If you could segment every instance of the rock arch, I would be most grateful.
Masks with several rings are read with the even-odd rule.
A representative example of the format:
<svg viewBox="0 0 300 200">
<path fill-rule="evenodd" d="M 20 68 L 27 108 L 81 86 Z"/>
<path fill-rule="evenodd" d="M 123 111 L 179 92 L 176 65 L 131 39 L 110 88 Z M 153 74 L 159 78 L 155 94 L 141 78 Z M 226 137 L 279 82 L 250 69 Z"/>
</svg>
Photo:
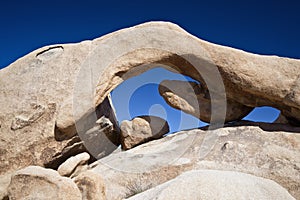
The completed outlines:
<svg viewBox="0 0 300 200">
<path fill-rule="evenodd" d="M 34 51 L 13 63 L 0 71 L 0 129 L 2 136 L 0 146 L 5 148 L 0 150 L 4 162 L 0 162 L 0 174 L 31 164 L 43 165 L 48 162 L 67 145 L 76 145 L 78 138 L 65 141 L 57 141 L 54 136 L 54 127 L 60 123 L 59 129 L 67 128 L 75 125 L 75 122 L 87 116 L 101 104 L 109 92 L 128 76 L 134 76 L 149 68 L 153 64 L 161 63 L 171 67 L 178 72 L 191 77 L 202 83 L 205 88 L 209 90 L 211 99 L 222 99 L 229 98 L 247 107 L 270 106 L 280 109 L 282 114 L 296 124 L 300 121 L 300 60 L 270 56 L 262 56 L 206 42 L 188 33 L 177 25 L 166 22 L 151 22 L 112 33 L 91 41 L 86 41 L 76 44 L 51 45 Z M 218 122 L 218 116 L 225 115 L 225 107 L 220 106 L 221 112 L 217 106 L 211 108 L 216 114 L 212 122 Z M 223 84 L 215 84 L 220 79 Z M 13 150 L 18 146 L 18 151 Z"/>
<path fill-rule="evenodd" d="M 281 110 L 283 115 L 299 121 L 300 105 L 299 82 L 300 72 L 299 68 L 300 64 L 299 60 L 269 56 L 261 56 L 209 43 L 195 37 L 174 24 L 163 22 L 152 22 L 136 26 L 132 28 L 121 30 L 103 37 L 94 41 L 95 44 L 87 60 L 82 66 L 86 73 L 78 73 L 78 80 L 80 81 L 75 83 L 74 104 L 76 104 L 76 88 L 79 90 L 78 97 L 82 97 L 83 93 L 90 102 L 83 109 L 74 115 L 78 119 L 86 114 L 90 110 L 99 105 L 108 93 L 125 79 L 139 74 L 157 64 L 161 64 L 169 66 L 179 73 L 189 76 L 202 83 L 204 87 L 208 90 L 212 99 L 229 99 L 237 105 L 243 107 L 250 112 L 253 107 L 269 105 Z M 213 117 L 212 121 L 218 122 L 220 118 L 224 117 L 226 110 L 212 104 Z M 90 80 L 92 89 L 88 92 L 79 91 L 86 80 Z"/>
</svg>

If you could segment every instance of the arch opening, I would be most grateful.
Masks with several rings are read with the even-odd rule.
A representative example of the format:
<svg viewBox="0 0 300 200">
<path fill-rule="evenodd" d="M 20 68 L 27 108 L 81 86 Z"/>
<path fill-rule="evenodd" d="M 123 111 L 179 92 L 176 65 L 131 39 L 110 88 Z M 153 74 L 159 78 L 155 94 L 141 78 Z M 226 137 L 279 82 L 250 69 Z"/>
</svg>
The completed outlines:
<svg viewBox="0 0 300 200">
<path fill-rule="evenodd" d="M 98 116 L 94 111 L 110 96 L 110 92 L 123 82 L 131 78 L 139 75 L 148 70 L 156 68 L 160 66 L 178 74 L 190 76 L 201 83 L 210 93 L 210 98 L 214 100 L 211 106 L 210 122 L 208 130 L 223 127 L 226 111 L 226 97 L 224 85 L 220 74 L 217 67 L 203 51 L 199 51 L 199 45 L 195 53 L 189 53 L 191 49 L 173 52 L 166 48 L 161 49 L 155 48 L 138 48 L 121 54 L 112 52 L 102 59 L 98 59 L 102 50 L 95 51 L 87 60 L 92 62 L 85 62 L 78 75 L 76 85 L 74 90 L 73 107 L 76 130 L 81 139 L 85 142 L 88 151 L 92 153 L 97 160 L 111 152 L 105 148 L 103 153 L 94 146 L 96 139 L 92 136 L 96 136 L 93 131 L 98 128 L 100 132 L 105 124 L 100 121 L 98 124 Z M 214 135 L 207 145 L 212 146 L 218 135 Z M 107 144 L 114 149 L 118 147 L 114 144 Z M 199 127 L 199 122 L 197 117 L 197 124 L 193 127 Z M 195 108 L 198 114 L 199 108 Z M 183 112 L 181 116 L 186 116 Z M 180 123 L 180 127 L 185 124 Z M 178 130 L 183 130 L 181 127 Z"/>
<path fill-rule="evenodd" d="M 159 85 L 162 81 L 167 79 L 172 80 L 191 81 L 199 84 L 199 82 L 188 76 L 172 72 L 158 65 L 158 66 L 143 73 L 137 76 L 132 77 L 126 80 L 119 85 L 110 93 L 112 98 L 112 102 L 115 108 L 118 122 L 120 123 L 124 120 L 130 120 L 136 117 L 144 115 L 156 116 L 164 119 L 168 122 L 170 129 L 170 133 L 178 132 L 179 131 L 189 129 L 202 127 L 208 124 L 191 115 L 187 114 L 168 105 L 158 91 Z"/>
<path fill-rule="evenodd" d="M 275 122 L 278 118 L 280 114 L 280 110 L 277 109 L 273 107 L 267 106 L 260 106 L 262 107 L 257 107 L 252 110 L 247 116 L 242 119 L 244 120 L 256 122 L 260 122 L 271 123 Z"/>
</svg>

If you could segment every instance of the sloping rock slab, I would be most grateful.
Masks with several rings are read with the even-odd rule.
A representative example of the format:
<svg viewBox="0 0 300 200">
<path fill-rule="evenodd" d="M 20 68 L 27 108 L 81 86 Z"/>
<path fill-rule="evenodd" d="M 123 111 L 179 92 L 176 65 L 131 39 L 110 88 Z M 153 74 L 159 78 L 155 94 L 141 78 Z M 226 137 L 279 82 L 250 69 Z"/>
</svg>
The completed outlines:
<svg viewBox="0 0 300 200">
<path fill-rule="evenodd" d="M 288 190 L 291 195 L 300 200 L 300 134 L 280 131 L 264 131 L 258 127 L 254 126 L 243 126 L 241 127 L 231 127 L 223 128 L 211 131 L 193 130 L 179 132 L 158 140 L 153 141 L 136 147 L 127 151 L 112 154 L 92 164 L 92 171 L 102 176 L 106 186 L 107 199 L 118 199 L 132 196 L 137 190 L 141 192 L 174 178 L 183 172 L 193 169 L 208 169 L 234 171 L 241 172 L 273 180 Z M 207 154 L 202 154 L 207 146 L 202 142 L 210 139 L 216 142 Z"/>
<path fill-rule="evenodd" d="M 186 172 L 175 178 L 163 184 L 127 199 L 130 200 L 163 200 L 167 199 L 178 200 L 205 200 L 220 199 L 224 200 L 241 199 L 252 199 L 275 200 L 296 200 L 285 189 L 275 182 L 264 178 L 238 172 L 229 171 L 207 170 L 196 170 Z"/>
</svg>

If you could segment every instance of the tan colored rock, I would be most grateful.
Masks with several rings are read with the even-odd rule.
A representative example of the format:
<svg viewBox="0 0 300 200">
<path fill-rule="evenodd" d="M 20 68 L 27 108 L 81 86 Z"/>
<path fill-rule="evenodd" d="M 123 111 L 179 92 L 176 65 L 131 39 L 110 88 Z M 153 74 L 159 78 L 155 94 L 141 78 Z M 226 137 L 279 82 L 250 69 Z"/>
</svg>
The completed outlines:
<svg viewBox="0 0 300 200">
<path fill-rule="evenodd" d="M 72 137 L 77 134 L 77 131 L 74 119 L 73 113 L 69 112 L 73 110 L 73 99 L 69 99 L 65 101 L 64 102 L 59 111 L 58 114 L 56 122 L 56 132 L 55 132 L 57 140 L 61 140 L 68 139 Z M 103 116 L 104 116 L 109 119 L 113 126 L 114 133 L 109 133 L 112 135 L 107 135 L 113 142 L 117 144 L 119 142 L 118 133 L 119 135 L 119 130 L 118 123 L 116 117 L 115 110 L 112 104 L 110 94 L 109 94 L 100 105 L 96 108 L 95 113 L 96 111 L 96 119 L 94 115 L 89 115 L 84 118 L 84 122 L 85 130 L 86 131 L 90 128 L 91 128 L 95 125 L 95 121 Z"/>
<path fill-rule="evenodd" d="M 55 137 L 55 125 L 60 116 L 73 116 L 73 120 L 67 122 L 76 122 L 76 130 L 79 135 L 85 134 L 91 127 L 84 127 L 86 121 L 94 123 L 98 120 L 95 110 L 113 89 L 123 81 L 155 67 L 159 64 L 164 67 L 169 66 L 174 71 L 191 77 L 207 86 L 212 96 L 219 97 L 226 89 L 226 96 L 241 104 L 251 107 L 266 105 L 272 106 L 281 110 L 283 115 L 296 122 L 300 120 L 300 97 L 299 83 L 300 79 L 299 60 L 269 56 L 261 56 L 209 43 L 199 39 L 188 33 L 175 24 L 164 22 L 150 22 L 130 28 L 121 30 L 91 41 L 86 41 L 76 44 L 53 45 L 38 49 L 19 59 L 6 68 L 0 70 L 0 119 L 1 123 L 0 158 L 0 175 L 30 165 L 43 165 L 48 162 L 65 147 L 67 141 L 57 141 Z M 222 111 L 217 113 L 225 114 L 225 107 Z M 74 125 L 67 123 L 69 128 Z M 223 79 L 225 88 L 221 85 Z M 87 116 L 93 116 L 87 120 Z"/>
<path fill-rule="evenodd" d="M 11 129 L 14 130 L 21 129 L 27 126 L 28 126 L 38 120 L 45 112 L 45 107 L 44 107 L 41 105 L 32 104 L 31 106 L 32 108 L 32 112 L 28 112 L 28 113 L 17 116 L 15 118 L 12 122 Z"/>
<path fill-rule="evenodd" d="M 71 138 L 77 134 L 77 132 L 73 115 L 73 113 L 69 112 L 69 110 L 73 110 L 73 102 L 72 104 L 73 98 L 72 100 L 71 98 L 65 101 L 64 101 L 59 110 L 55 124 L 55 136 L 56 140 L 63 140 L 69 138 Z"/>
<path fill-rule="evenodd" d="M 92 171 L 98 174 L 103 178 L 106 188 L 106 194 L 108 199 L 122 199 L 136 194 L 136 191 L 142 192 L 174 178 L 182 173 L 193 169 L 198 170 L 208 169 L 233 171 L 246 173 L 272 180 L 276 182 L 287 190 L 295 199 L 300 199 L 300 135 L 295 133 L 280 131 L 281 125 L 267 131 L 267 126 L 262 126 L 266 131 L 253 124 L 248 126 L 244 122 L 244 126 L 230 127 L 209 131 L 196 130 L 182 131 L 141 145 L 127 151 L 112 154 L 91 165 Z M 206 156 L 203 141 L 206 136 L 216 136 L 216 141 Z M 299 128 L 291 127 L 290 131 L 299 132 Z M 288 131 L 286 124 L 283 130 Z"/>
<path fill-rule="evenodd" d="M 56 171 L 36 166 L 30 166 L 16 172 L 12 177 L 8 190 L 9 195 L 9 199 L 15 199 L 22 200 L 31 199 L 48 200 L 52 199 L 63 200 L 69 199 L 76 200 L 82 200 L 81 194 L 75 183 L 70 179 L 65 177 L 61 177 Z"/>
<path fill-rule="evenodd" d="M 86 164 L 87 164 L 88 160 L 90 159 L 90 155 L 88 153 L 84 152 L 84 153 L 79 154 L 75 156 L 71 157 L 68 159 L 62 164 L 58 167 L 58 172 L 61 176 L 65 176 L 69 177 L 70 176 L 74 173 L 77 168 L 81 167 Z"/>
<path fill-rule="evenodd" d="M 193 170 L 184 173 L 181 175 L 163 184 L 127 199 L 130 200 L 151 200 L 155 199 L 160 200 L 168 199 L 179 200 L 185 199 L 192 200 L 203 200 L 220 199 L 224 200 L 241 199 L 253 199 L 276 200 L 280 200 L 284 199 L 289 200 L 295 200 L 285 189 L 275 182 L 270 180 L 243 173 L 230 171 L 208 170 Z"/>
<path fill-rule="evenodd" d="M 68 140 L 67 141 L 62 149 L 57 153 L 53 155 L 51 151 L 48 153 L 48 157 L 43 164 L 47 168 L 57 169 L 59 166 L 69 158 L 73 156 L 75 156 L 79 154 L 87 151 L 87 150 L 84 145 L 82 140 L 81 140 L 79 136 L 75 136 Z"/>
<path fill-rule="evenodd" d="M 169 132 L 169 126 L 166 120 L 163 119 L 159 117 L 153 116 L 138 116 L 140 117 L 136 117 L 130 121 L 126 120 L 122 122 L 120 127 L 121 131 L 121 136 L 122 148 L 126 150 L 130 149 L 138 145 L 152 140 L 161 138 L 163 135 Z"/>
<path fill-rule="evenodd" d="M 0 174 L 13 171 L 32 164 L 42 165 L 50 160 L 52 156 L 60 152 L 65 146 L 68 141 L 57 142 L 54 137 L 54 128 L 57 111 L 62 103 L 72 92 L 71 83 L 75 77 L 76 67 L 78 70 L 78 61 L 83 60 L 82 55 L 86 55 L 87 48 L 86 45 L 80 44 L 75 49 L 69 45 L 68 47 L 57 46 L 45 47 L 37 50 L 18 60 L 0 71 L 0 114 L 0 118 L 2 122 L 0 133 L 1 137 L 0 146 L 0 152 L 4 151 L 0 158 Z M 66 56 L 65 51 L 68 55 L 72 52 L 74 56 Z M 48 59 L 43 59 L 46 54 Z"/>
<path fill-rule="evenodd" d="M 10 183 L 12 174 L 8 173 L 10 174 L 5 174 L 0 176 L 0 198 L 1 200 L 5 200 L 8 199 L 8 187 Z"/>
<path fill-rule="evenodd" d="M 191 82 L 175 80 L 165 80 L 160 83 L 159 88 L 159 93 L 170 106 L 177 109 L 181 110 L 198 118 L 205 122 L 209 123 L 211 119 L 211 101 L 209 91 L 205 88 L 195 82 Z M 254 109 L 239 103 L 233 99 L 227 98 L 226 106 L 226 115 L 225 122 L 234 121 L 240 120 L 250 113 Z M 224 119 L 215 119 L 218 121 L 222 121 Z"/>
<path fill-rule="evenodd" d="M 81 192 L 82 196 L 82 200 L 106 200 L 105 187 L 102 177 L 98 174 L 94 173 L 91 171 L 87 171 L 82 173 L 74 179 L 74 180 Z"/>
</svg>

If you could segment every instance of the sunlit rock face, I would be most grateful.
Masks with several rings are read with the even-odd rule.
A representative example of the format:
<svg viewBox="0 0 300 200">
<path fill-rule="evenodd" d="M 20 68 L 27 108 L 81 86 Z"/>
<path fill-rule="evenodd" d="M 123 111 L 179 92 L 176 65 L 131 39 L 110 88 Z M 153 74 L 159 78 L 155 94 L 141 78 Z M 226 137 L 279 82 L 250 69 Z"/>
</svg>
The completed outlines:
<svg viewBox="0 0 300 200">
<path fill-rule="evenodd" d="M 213 169 L 245 172 L 273 180 L 289 191 L 295 198 L 299 199 L 299 162 L 299 136 L 297 128 L 289 126 L 283 130 L 271 123 L 272 132 L 242 125 L 232 128 L 224 128 L 218 127 L 217 132 L 193 130 L 156 140 L 119 153 L 118 147 L 121 143 L 120 128 L 115 117 L 115 112 L 109 100 L 109 93 L 123 81 L 131 77 L 136 76 L 158 65 L 168 67 L 173 71 L 190 77 L 199 82 L 205 95 L 197 90 L 169 93 L 165 91 L 160 92 L 167 101 L 178 100 L 178 108 L 190 113 L 196 107 L 186 99 L 190 94 L 200 95 L 196 102 L 205 107 L 204 114 L 197 117 L 219 124 L 228 121 L 239 119 L 253 108 L 259 106 L 271 106 L 277 108 L 288 123 L 299 126 L 300 116 L 300 60 L 257 55 L 207 42 L 197 38 L 176 25 L 168 22 L 151 22 L 114 32 L 91 41 L 86 41 L 79 43 L 48 46 L 35 50 L 0 71 L 0 155 L 1 198 L 19 198 L 19 188 L 23 187 L 22 176 L 27 173 L 35 176 L 33 171 L 25 167 L 32 165 L 48 167 L 54 169 L 49 171 L 38 168 L 41 176 L 45 180 L 50 179 L 54 181 L 64 180 L 69 184 L 56 187 L 57 193 L 48 194 L 60 199 L 60 192 L 72 195 L 72 199 L 93 197 L 92 190 L 110 199 L 126 198 L 141 190 L 143 191 L 174 178 L 183 172 L 193 169 Z M 69 158 L 88 151 L 90 158 L 80 173 L 67 172 L 74 176 L 74 180 L 61 176 L 54 171 Z M 218 136 L 205 157 L 199 155 L 199 148 L 207 133 Z M 95 159 L 100 159 L 110 165 L 91 164 Z M 141 188 L 136 188 L 132 181 L 138 177 Z M 33 187 L 27 192 L 33 195 L 40 187 Z M 184 88 L 186 83 L 180 81 L 175 88 Z M 13 172 L 25 168 L 18 176 Z M 97 174 L 90 180 L 87 174 Z M 70 171 L 78 169 L 71 166 Z M 179 99 L 181 92 L 185 95 Z M 132 170 L 139 173 L 131 174 Z M 176 103 L 170 103 L 174 108 Z M 45 191 L 50 192 L 45 185 Z"/>
<path fill-rule="evenodd" d="M 45 169 L 41 167 L 35 166 L 30 166 L 18 171 L 12 176 L 10 184 L 8 188 L 9 199 L 18 199 L 22 200 L 29 199 L 56 199 L 61 200 L 68 199 L 81 200 L 82 198 L 80 191 L 74 182 L 70 179 L 65 177 L 61 177 L 58 172 L 51 169 Z"/>
<path fill-rule="evenodd" d="M 120 199 L 134 195 L 136 191 L 142 192 L 173 179 L 182 173 L 192 170 L 200 170 L 204 169 L 221 170 L 241 172 L 272 180 L 279 184 L 288 191 L 291 195 L 297 199 L 300 197 L 300 148 L 300 134 L 291 132 L 300 132 L 300 128 L 294 129 L 294 127 L 283 125 L 278 125 L 273 130 L 263 124 L 249 125 L 244 124 L 244 126 L 231 127 L 223 128 L 211 131 L 205 131 L 197 129 L 187 131 L 183 131 L 172 134 L 159 140 L 152 141 L 129 150 L 113 154 L 106 157 L 91 165 L 93 167 L 92 171 L 102 176 L 106 185 L 106 193 L 109 199 Z M 218 139 L 205 157 L 201 156 L 205 139 L 207 134 L 211 135 L 216 134 Z M 192 188 L 197 190 L 200 188 Z"/>
<path fill-rule="evenodd" d="M 140 117 L 136 117 L 130 121 L 126 120 L 123 121 L 120 126 L 121 132 L 121 138 L 122 148 L 126 150 L 131 149 L 131 148 L 141 144 L 144 143 L 148 142 L 152 140 L 161 138 L 166 134 L 169 132 L 169 126 L 167 122 L 163 119 L 159 117 L 153 116 L 138 116 Z"/>
<path fill-rule="evenodd" d="M 223 199 L 227 200 L 234 199 L 239 199 L 243 197 L 250 197 L 254 199 L 276 200 L 287 199 L 293 200 L 294 198 L 283 188 L 275 182 L 270 180 L 243 173 L 229 171 L 209 170 L 191 170 L 165 183 L 155 187 L 149 190 L 136 195 L 127 200 L 144 200 L 157 199 L 161 200 L 166 199 L 177 199 L 175 200 L 185 199 L 194 200 L 199 199 L 203 200 L 218 199 Z"/>
<path fill-rule="evenodd" d="M 173 80 L 166 80 L 161 82 L 159 86 L 159 92 L 166 102 L 172 107 L 183 111 L 196 117 L 205 122 L 209 123 L 211 118 L 211 100 L 210 96 L 209 91 L 199 84 L 192 82 Z M 227 122 L 241 120 L 253 110 L 253 108 L 244 105 L 228 97 L 224 106 L 226 106 L 226 116 L 225 120 L 220 116 L 216 121 L 223 121 Z M 223 106 L 223 104 L 219 102 L 220 106 Z M 214 103 L 218 104 L 218 102 Z"/>
</svg>

